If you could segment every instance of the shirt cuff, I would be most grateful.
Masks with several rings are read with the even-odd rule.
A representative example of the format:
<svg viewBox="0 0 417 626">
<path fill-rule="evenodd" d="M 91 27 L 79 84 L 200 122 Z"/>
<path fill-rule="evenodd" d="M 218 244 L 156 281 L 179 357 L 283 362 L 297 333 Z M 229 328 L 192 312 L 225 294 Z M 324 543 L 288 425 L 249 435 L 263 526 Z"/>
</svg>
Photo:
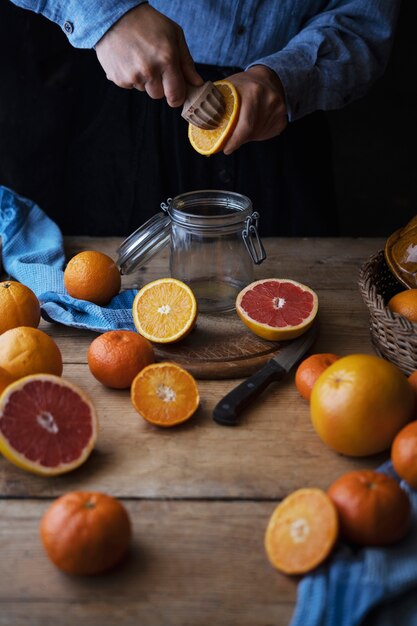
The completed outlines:
<svg viewBox="0 0 417 626">
<path fill-rule="evenodd" d="M 251 63 L 248 67 L 255 65 L 265 65 L 277 74 L 282 84 L 284 90 L 288 120 L 291 122 L 321 108 L 317 93 L 318 82 L 316 73 L 320 70 L 315 65 L 310 55 L 305 52 L 301 47 L 295 48 L 288 48 L 269 56 L 261 58 L 256 61 Z M 339 97 L 337 93 L 333 94 L 335 108 L 344 104 L 343 99 Z"/>
<path fill-rule="evenodd" d="M 130 10 L 146 2 L 146 0 L 119 0 L 115 2 L 111 0 L 101 0 L 97 2 L 85 2 L 77 0 L 66 0 L 59 2 L 55 0 L 47 0 L 41 12 L 44 16 L 60 25 L 72 46 L 79 48 L 93 48 L 108 30 L 126 13 Z"/>
</svg>

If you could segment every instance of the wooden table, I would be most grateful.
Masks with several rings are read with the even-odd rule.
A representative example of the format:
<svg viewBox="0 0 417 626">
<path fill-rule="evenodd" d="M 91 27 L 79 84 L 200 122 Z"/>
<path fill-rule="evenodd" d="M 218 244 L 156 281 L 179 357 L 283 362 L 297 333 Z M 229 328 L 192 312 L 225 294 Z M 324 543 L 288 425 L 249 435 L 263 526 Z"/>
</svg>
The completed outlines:
<svg viewBox="0 0 417 626">
<path fill-rule="evenodd" d="M 128 391 L 107 390 L 92 377 L 86 363 L 87 347 L 96 334 L 42 322 L 40 327 L 55 338 L 64 356 L 64 376 L 88 392 L 96 404 L 101 427 L 97 447 L 86 464 L 72 474 L 48 479 L 27 474 L 1 458 L 0 541 L 0 626 L 73 626 L 78 623 L 87 626 L 202 626 L 215 625 L 263 626 L 288 624 L 294 609 L 297 580 L 280 574 L 269 565 L 264 552 L 263 537 L 268 518 L 279 501 L 296 488 L 314 486 L 326 489 L 332 480 L 349 469 L 379 466 L 384 455 L 365 459 L 344 458 L 325 447 L 316 435 L 310 422 L 308 405 L 295 390 L 293 371 L 283 382 L 272 385 L 248 410 L 240 427 L 227 429 L 212 422 L 211 411 L 218 400 L 238 382 L 233 380 L 199 381 L 201 408 L 188 424 L 167 431 L 150 426 L 132 409 Z M 384 244 L 380 239 L 272 239 L 264 241 L 269 259 L 257 269 L 257 277 L 287 277 L 306 283 L 318 292 L 320 306 L 320 335 L 314 351 L 347 354 L 357 352 L 373 353 L 368 330 L 368 315 L 357 288 L 359 266 Z M 132 517 L 134 536 L 129 558 L 113 572 L 97 578 L 74 578 L 61 573 L 47 559 L 39 542 L 38 527 L 40 518 L 52 500 L 68 490 L 100 490 L 122 499 Z M 84 249 L 98 249 L 114 256 L 119 239 L 70 238 L 66 241 L 69 256 Z M 161 253 L 136 277 L 124 277 L 124 288 L 168 274 L 167 254 Z"/>
</svg>

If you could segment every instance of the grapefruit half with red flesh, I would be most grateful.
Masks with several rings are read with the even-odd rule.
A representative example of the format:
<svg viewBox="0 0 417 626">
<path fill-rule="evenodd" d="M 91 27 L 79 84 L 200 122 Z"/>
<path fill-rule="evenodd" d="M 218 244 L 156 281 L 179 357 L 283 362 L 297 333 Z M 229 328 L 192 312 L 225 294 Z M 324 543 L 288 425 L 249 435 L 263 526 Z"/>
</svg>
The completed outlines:
<svg viewBox="0 0 417 626">
<path fill-rule="evenodd" d="M 318 298 L 316 293 L 307 286 L 292 280 L 271 278 L 255 281 L 242 290 L 238 295 L 236 301 L 236 309 L 239 316 L 249 329 L 262 338 L 274 341 L 288 340 L 297 337 L 308 330 L 316 317 L 318 309 Z"/>
<path fill-rule="evenodd" d="M 86 460 L 93 448 L 97 437 L 97 419 L 94 407 L 85 393 L 73 384 L 58 376 L 46 374 L 35 374 L 23 378 L 11 384 L 5 389 L 0 398 L 0 452 L 15 465 L 30 472 L 46 476 L 66 473 L 78 467 Z"/>
</svg>

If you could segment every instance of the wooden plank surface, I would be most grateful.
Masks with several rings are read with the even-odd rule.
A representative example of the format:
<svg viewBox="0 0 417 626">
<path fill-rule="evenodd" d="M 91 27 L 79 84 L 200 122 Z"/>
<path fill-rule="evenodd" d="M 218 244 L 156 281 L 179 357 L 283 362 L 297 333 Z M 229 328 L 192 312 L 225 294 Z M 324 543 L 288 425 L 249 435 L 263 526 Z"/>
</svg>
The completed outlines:
<svg viewBox="0 0 417 626">
<path fill-rule="evenodd" d="M 47 503 L 35 501 L 17 502 L 7 502 L 0 517 L 0 543 L 2 555 L 0 562 L 0 626 L 44 626 L 51 624 L 70 626 L 81 623 L 85 626 L 167 626 L 181 624 L 192 626 L 213 624 L 251 626 L 283 625 L 288 623 L 295 599 L 296 581 L 280 575 L 269 565 L 263 549 L 263 534 L 267 520 L 274 507 L 273 503 L 229 502 L 168 502 L 130 501 L 125 503 L 133 523 L 133 540 L 128 558 L 114 572 L 98 577 L 71 577 L 57 570 L 48 560 L 38 539 L 38 525 Z"/>
<path fill-rule="evenodd" d="M 40 326 L 56 339 L 64 357 L 64 376 L 88 391 L 97 407 L 101 429 L 96 449 L 83 467 L 67 476 L 48 479 L 29 475 L 0 459 L 0 626 L 72 625 L 80 621 L 87 626 L 133 625 L 150 626 L 193 626 L 210 624 L 255 626 L 288 624 L 294 607 L 296 582 L 275 572 L 267 563 L 262 542 L 266 522 L 276 503 L 294 489 L 304 486 L 327 487 L 334 478 L 352 468 L 378 466 L 386 455 L 353 460 L 334 453 L 323 445 L 311 427 L 308 404 L 299 397 L 293 383 L 294 371 L 283 382 L 274 384 L 246 411 L 241 426 L 231 429 L 216 425 L 210 417 L 214 406 L 239 380 L 199 381 L 201 407 L 189 423 L 172 430 L 160 430 L 146 423 L 132 408 L 128 391 L 107 390 L 92 377 L 87 367 L 87 348 L 96 333 L 44 323 Z M 368 315 L 357 288 L 359 266 L 384 243 L 376 239 L 273 239 L 265 242 L 269 260 L 256 269 L 256 278 L 281 277 L 303 281 L 317 291 L 320 304 L 320 335 L 314 350 L 347 354 L 355 352 L 373 353 L 368 330 Z M 74 489 L 99 489 L 123 499 L 132 516 L 135 532 L 130 558 L 113 573 L 94 579 L 75 579 L 61 574 L 46 560 L 38 539 L 38 521 L 52 498 Z M 168 257 L 166 251 L 150 261 L 148 267 L 122 279 L 124 288 L 137 287 L 157 277 L 168 275 Z M 100 249 L 114 257 L 119 239 L 72 238 L 66 241 L 68 257 L 83 249 Z"/>
</svg>

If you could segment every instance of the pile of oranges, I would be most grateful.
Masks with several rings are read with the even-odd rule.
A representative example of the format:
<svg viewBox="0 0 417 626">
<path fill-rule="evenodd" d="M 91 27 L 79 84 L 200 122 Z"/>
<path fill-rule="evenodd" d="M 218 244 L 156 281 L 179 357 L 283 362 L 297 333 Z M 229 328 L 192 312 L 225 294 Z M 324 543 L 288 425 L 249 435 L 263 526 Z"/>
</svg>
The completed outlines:
<svg viewBox="0 0 417 626">
<path fill-rule="evenodd" d="M 417 405 L 417 371 L 406 378 L 396 366 L 378 357 L 360 354 L 343 357 L 329 353 L 309 355 L 296 369 L 295 384 L 301 396 L 309 402 L 313 426 L 323 442 L 336 451 L 349 456 L 365 456 L 391 448 L 391 460 L 396 473 L 413 489 L 417 488 L 417 421 L 413 421 Z M 342 475 L 331 484 L 326 492 L 320 489 L 299 489 L 288 496 L 277 506 L 268 523 L 265 535 L 265 549 L 272 565 L 287 574 L 303 574 L 314 568 L 330 555 L 339 537 L 358 546 L 382 546 L 392 544 L 402 539 L 410 529 L 411 507 L 408 494 L 393 477 L 373 470 L 355 470 Z"/>
<path fill-rule="evenodd" d="M 40 322 L 40 304 L 35 294 L 27 287 L 15 281 L 7 281 L 0 284 L 0 450 L 6 458 L 22 469 L 45 476 L 60 474 L 73 470 L 87 460 L 96 442 L 98 426 L 95 410 L 91 401 L 82 390 L 62 377 L 63 363 L 61 352 L 55 341 L 38 326 Z M 171 427 L 188 420 L 199 407 L 199 391 L 193 376 L 174 363 L 162 362 L 156 364 L 153 343 L 169 343 L 181 340 L 193 329 L 197 315 L 197 305 L 193 292 L 183 283 L 174 279 L 161 279 L 148 284 L 137 293 L 132 310 L 132 319 L 138 331 L 116 330 L 103 333 L 92 341 L 88 350 L 88 366 L 92 374 L 101 384 L 114 389 L 130 389 L 131 404 L 146 421 L 159 427 Z M 74 492 L 56 500 L 46 512 L 41 522 L 41 538 L 46 551 L 53 563 L 66 572 L 76 574 L 95 574 L 108 570 L 121 560 L 126 553 L 131 535 L 131 524 L 127 513 L 121 503 L 106 494 Z M 119 293 L 121 286 L 120 272 L 111 258 L 95 250 L 79 253 L 69 261 L 64 273 L 64 284 L 69 295 L 104 307 Z M 35 434 L 29 447 L 22 444 L 22 428 L 26 438 L 30 427 Z M 76 452 L 72 457 L 68 445 Z"/>
<path fill-rule="evenodd" d="M 351 456 L 366 456 L 391 448 L 391 460 L 397 474 L 413 488 L 417 488 L 417 421 L 413 421 L 417 400 L 417 371 L 407 379 L 392 363 L 371 355 L 339 355 L 328 353 L 311 355 L 300 364 L 295 375 L 295 384 L 301 396 L 310 403 L 312 424 L 322 441 L 337 452 Z M 160 427 L 171 427 L 190 419 L 197 410 L 200 400 L 197 384 L 192 375 L 174 363 L 155 361 L 154 345 L 180 341 L 193 330 L 197 317 L 197 302 L 190 288 L 179 280 L 164 278 L 149 283 L 137 292 L 132 309 L 132 319 L 137 331 L 117 330 L 102 333 L 91 342 L 88 351 L 88 368 L 98 382 L 112 389 L 130 389 L 131 404 L 147 422 Z M 357 470 L 338 477 L 326 491 L 317 488 L 299 489 L 280 502 L 271 516 L 265 534 L 265 547 L 270 563 L 287 574 L 302 574 L 314 568 L 330 555 L 339 536 L 358 545 L 389 545 L 404 537 L 410 526 L 411 507 L 407 492 L 390 476 L 370 470 Z M 77 413 L 84 415 L 82 429 L 86 433 L 80 455 L 66 463 L 47 464 L 39 454 L 35 460 L 26 458 L 14 443 L 14 433 L 0 431 L 0 451 L 19 467 L 44 475 L 57 474 L 72 470 L 86 460 L 97 439 L 97 420 L 93 404 L 83 391 L 62 378 L 63 364 L 59 347 L 47 333 L 39 329 L 40 307 L 35 294 L 28 288 L 14 281 L 0 282 L 0 418 L 9 414 L 15 398 L 25 397 L 42 409 L 45 430 L 53 433 L 60 423 L 58 405 L 65 410 L 65 396 L 82 407 Z M 47 554 L 56 565 L 70 574 L 91 574 L 106 571 L 120 561 L 126 553 L 131 535 L 131 524 L 126 510 L 117 500 L 105 494 L 74 492 L 60 498 L 46 511 L 41 523 L 41 537 Z M 119 293 L 121 286 L 119 270 L 111 258 L 98 252 L 86 251 L 71 259 L 64 273 L 65 285 L 69 295 L 104 307 Z M 388 304 L 392 310 L 412 316 L 413 296 L 398 295 Z M 82 526 L 86 545 L 73 539 Z M 87 543 L 91 559 L 85 560 Z"/>
</svg>

